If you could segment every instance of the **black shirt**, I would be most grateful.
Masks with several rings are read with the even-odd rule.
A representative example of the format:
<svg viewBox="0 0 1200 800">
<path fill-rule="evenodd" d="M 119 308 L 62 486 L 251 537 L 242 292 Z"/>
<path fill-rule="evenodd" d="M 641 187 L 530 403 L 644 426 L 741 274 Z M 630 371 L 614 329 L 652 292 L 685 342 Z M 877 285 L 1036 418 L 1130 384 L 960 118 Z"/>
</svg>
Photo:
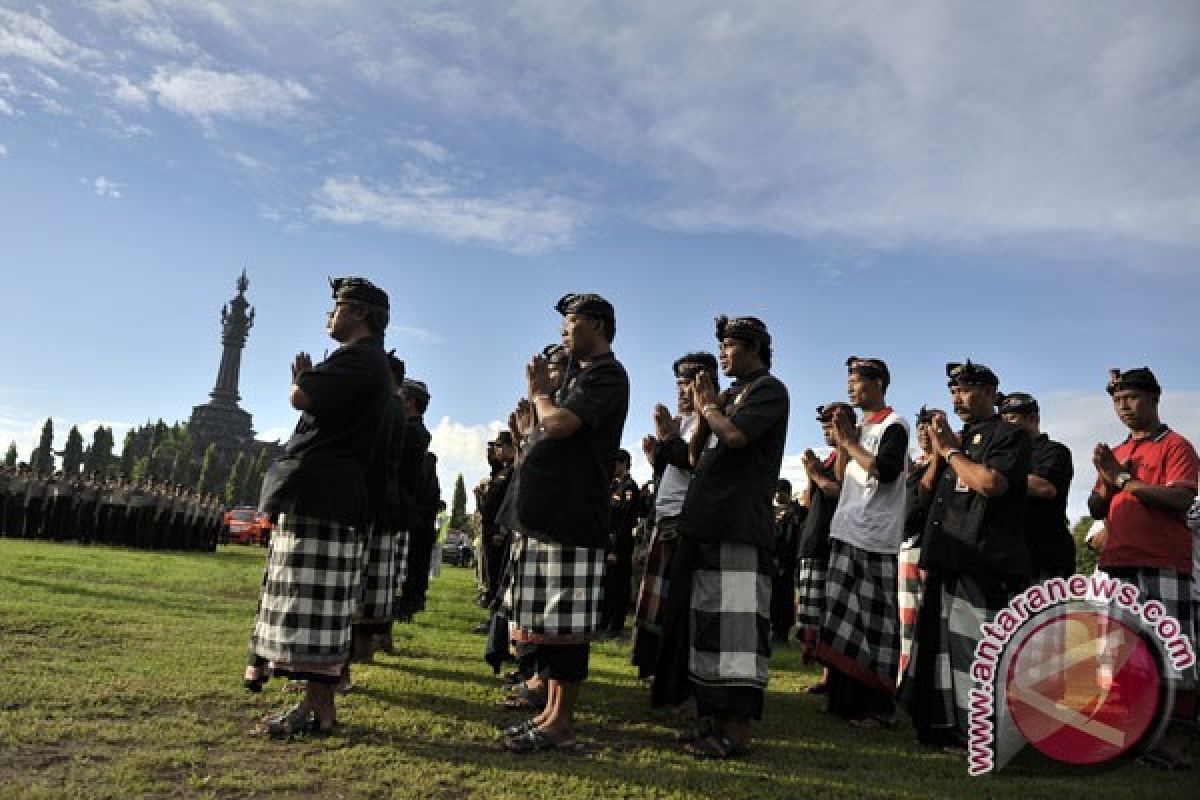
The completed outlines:
<svg viewBox="0 0 1200 800">
<path fill-rule="evenodd" d="M 775 549 L 777 562 L 781 573 L 791 573 L 795 568 L 798 553 L 799 535 L 801 527 L 807 515 L 807 509 L 792 500 L 784 507 L 775 506 L 775 520 L 776 540 Z"/>
<path fill-rule="evenodd" d="M 1069 529 L 1067 514 L 1067 499 L 1073 475 L 1072 455 L 1067 447 L 1042 434 L 1033 439 L 1030 474 L 1038 476 L 1051 483 L 1057 491 L 1053 500 L 1028 496 L 1025 538 L 1032 562 L 1034 576 L 1068 576 L 1073 574 L 1075 565 L 1075 543 Z"/>
<path fill-rule="evenodd" d="M 259 508 L 271 514 L 293 513 L 351 525 L 362 525 L 368 512 L 367 471 L 390 397 L 390 373 L 381 338 L 370 337 L 337 349 L 324 361 L 298 376 L 295 382 L 311 402 L 310 410 L 303 412 L 281 458 L 271 465 L 263 484 Z"/>
<path fill-rule="evenodd" d="M 680 528 L 682 535 L 705 541 L 728 541 L 754 545 L 773 552 L 774 540 L 773 498 L 784 451 L 789 408 L 787 388 L 776 378 L 763 370 L 736 382 L 721 397 L 722 410 L 747 439 L 745 446 L 733 449 L 718 439 L 715 445 L 704 450 L 699 459 L 683 505 Z"/>
<path fill-rule="evenodd" d="M 906 501 L 903 537 L 905 545 L 911 547 L 920 547 L 926 525 L 929 506 L 928 501 L 923 503 L 920 496 L 920 484 L 925 474 L 932 466 L 933 459 L 920 463 L 914 463 L 911 467 L 907 477 L 905 497 Z"/>
<path fill-rule="evenodd" d="M 831 553 L 830 532 L 832 518 L 836 510 L 839 498 L 827 496 L 814 483 L 809 494 L 809 507 L 799 534 L 798 553 L 800 559 L 814 559 L 823 563 L 827 562 Z M 836 454 L 831 454 L 819 469 L 825 478 L 831 480 L 836 478 L 835 468 Z"/>
<path fill-rule="evenodd" d="M 640 490 L 637 483 L 627 474 L 621 481 L 614 480 L 612 486 L 610 516 L 611 534 L 608 552 L 617 556 L 618 565 L 625 567 L 631 566 L 634 546 L 634 538 L 633 531 L 638 522 L 641 503 Z"/>
<path fill-rule="evenodd" d="M 928 516 L 920 563 L 926 569 L 960 573 L 983 573 L 997 577 L 1029 577 L 1030 562 L 1024 539 L 1025 514 L 1031 447 L 1027 433 L 995 416 L 967 425 L 960 434 L 964 455 L 954 456 L 949 466 L 943 466 L 937 481 Z M 1007 491 L 999 497 L 987 498 L 960 483 L 952 464 L 964 456 L 1004 475 L 1008 485 Z"/>
<path fill-rule="evenodd" d="M 406 421 L 400 468 L 400 497 L 402 508 L 401 516 L 403 523 L 401 530 L 414 531 L 419 523 L 420 509 L 423 490 L 427 481 L 425 458 L 431 439 L 431 435 L 420 416 L 408 417 Z"/>
<path fill-rule="evenodd" d="M 556 399 L 557 406 L 570 411 L 583 422 L 571 436 L 564 438 L 541 437 L 532 443 L 518 469 L 517 486 L 517 512 L 522 532 L 529 536 L 572 546 L 606 549 L 609 544 L 610 489 L 628 408 L 629 384 L 625 369 L 610 352 L 569 371 Z"/>
</svg>

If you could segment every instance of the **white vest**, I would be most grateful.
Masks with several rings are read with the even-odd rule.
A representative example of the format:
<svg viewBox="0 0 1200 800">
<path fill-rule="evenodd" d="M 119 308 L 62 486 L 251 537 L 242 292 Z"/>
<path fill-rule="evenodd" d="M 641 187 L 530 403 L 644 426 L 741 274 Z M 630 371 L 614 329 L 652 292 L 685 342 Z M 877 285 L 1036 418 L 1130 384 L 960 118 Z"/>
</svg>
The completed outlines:
<svg viewBox="0 0 1200 800">
<path fill-rule="evenodd" d="M 906 453 L 902 470 L 895 480 L 883 485 L 877 477 L 872 477 L 852 458 L 847 465 L 836 511 L 831 522 L 830 537 L 870 552 L 888 554 L 898 554 L 903 537 L 906 496 L 906 478 L 909 466 Z M 891 425 L 900 425 L 908 432 L 908 426 L 905 420 L 893 411 L 879 423 L 870 423 L 865 419 L 859 427 L 859 442 L 862 448 L 876 455 L 884 432 Z"/>
</svg>

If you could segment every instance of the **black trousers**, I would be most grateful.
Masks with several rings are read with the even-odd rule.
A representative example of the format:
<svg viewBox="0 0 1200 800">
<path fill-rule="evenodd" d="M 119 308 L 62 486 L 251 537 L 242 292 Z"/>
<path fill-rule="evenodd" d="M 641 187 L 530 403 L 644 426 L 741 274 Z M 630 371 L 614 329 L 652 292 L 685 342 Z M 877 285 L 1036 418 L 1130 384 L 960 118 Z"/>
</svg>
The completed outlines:
<svg viewBox="0 0 1200 800">
<path fill-rule="evenodd" d="M 795 596 L 796 592 L 795 575 L 795 564 L 789 568 L 783 568 L 772 577 L 772 591 L 770 611 L 770 617 L 772 633 L 775 638 L 781 640 L 786 640 L 791 629 L 795 625 L 796 617 Z"/>
<path fill-rule="evenodd" d="M 580 683 L 587 679 L 590 654 L 590 645 L 586 643 L 567 645 L 552 645 L 542 644 L 538 645 L 537 654 L 539 673 L 549 680 L 554 680 L 567 683 Z"/>
<path fill-rule="evenodd" d="M 622 631 L 629 611 L 632 579 L 632 564 L 627 560 L 618 560 L 617 564 L 609 564 L 605 572 L 603 584 L 604 593 L 601 614 L 601 628 L 612 633 L 618 633 Z"/>
</svg>

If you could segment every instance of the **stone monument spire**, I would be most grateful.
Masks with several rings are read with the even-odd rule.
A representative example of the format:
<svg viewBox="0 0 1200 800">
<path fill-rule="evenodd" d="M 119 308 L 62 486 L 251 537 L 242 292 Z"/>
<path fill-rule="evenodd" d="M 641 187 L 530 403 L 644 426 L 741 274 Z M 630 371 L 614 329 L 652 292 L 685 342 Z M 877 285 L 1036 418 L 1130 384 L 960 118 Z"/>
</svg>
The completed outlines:
<svg viewBox="0 0 1200 800">
<path fill-rule="evenodd" d="M 220 461 L 227 469 L 238 454 L 256 445 L 251 414 L 240 407 L 239 383 L 242 352 L 254 320 L 254 312 L 245 296 L 249 283 L 244 269 L 236 283 L 237 295 L 221 309 L 221 317 L 223 350 L 215 385 L 210 394 L 210 402 L 194 407 L 188 425 L 196 453 L 201 454 L 211 444 L 215 444 Z"/>
<path fill-rule="evenodd" d="M 236 283 L 237 294 L 221 311 L 223 353 L 214 388 L 210 394 L 214 405 L 236 407 L 240 397 L 238 390 L 241 356 L 250 330 L 254 321 L 254 310 L 245 298 L 245 291 L 250 285 L 244 268 Z"/>
</svg>

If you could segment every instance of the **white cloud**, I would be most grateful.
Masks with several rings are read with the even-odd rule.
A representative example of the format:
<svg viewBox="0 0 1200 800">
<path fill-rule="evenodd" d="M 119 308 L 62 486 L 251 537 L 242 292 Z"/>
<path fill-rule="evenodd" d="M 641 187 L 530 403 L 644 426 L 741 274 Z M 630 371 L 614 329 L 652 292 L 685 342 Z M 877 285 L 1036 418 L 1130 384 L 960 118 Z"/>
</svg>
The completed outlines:
<svg viewBox="0 0 1200 800">
<path fill-rule="evenodd" d="M 218 118 L 264 123 L 297 115 L 301 109 L 314 96 L 301 84 L 292 80 L 279 80 L 257 73 L 222 72 L 198 67 L 171 67 L 158 67 L 147 87 L 161 106 L 178 114 L 191 117 L 208 127 Z"/>
<path fill-rule="evenodd" d="M 10 57 L 20 59 L 36 65 L 67 71 L 76 71 L 83 62 L 100 60 L 100 53 L 82 46 L 62 35 L 49 23 L 31 14 L 0 8 L 0 58 Z"/>
<path fill-rule="evenodd" d="M 8 155 L 8 150 L 7 146 L 0 142 L 0 158 L 6 158 Z"/>
<path fill-rule="evenodd" d="M 487 460 L 487 442 L 494 438 L 501 428 L 501 422 L 495 421 L 485 424 L 466 424 L 453 421 L 447 417 L 442 417 L 436 426 L 430 430 L 431 438 L 430 450 L 436 454 L 438 461 L 438 475 L 443 499 L 450 505 L 454 484 L 457 476 L 462 473 L 468 496 L 468 506 L 473 507 L 473 488 L 490 473 Z"/>
<path fill-rule="evenodd" d="M 7 99 L 0 97 L 0 113 L 9 116 L 13 116 L 16 114 L 15 110 L 11 104 Z"/>
<path fill-rule="evenodd" d="M 449 186 L 406 181 L 394 186 L 369 185 L 355 175 L 349 178 L 327 178 L 319 192 L 312 210 L 318 218 L 341 224 L 372 224 L 385 228 L 426 234 L 454 242 L 476 244 L 520 254 L 542 253 L 567 245 L 582 220 L 581 208 L 566 198 L 533 191 L 512 193 L 501 197 L 480 197 L 453 193 Z"/>
<path fill-rule="evenodd" d="M 263 166 L 262 162 L 250 155 L 240 151 L 236 151 L 228 155 L 231 159 L 246 169 L 252 171 L 259 171 Z"/>
<path fill-rule="evenodd" d="M 115 75 L 112 80 L 115 85 L 112 93 L 114 98 L 123 105 L 140 110 L 145 110 L 149 108 L 149 97 L 143 89 L 132 83 L 124 75 Z"/>
<path fill-rule="evenodd" d="M 271 441 L 276 441 L 281 443 L 286 442 L 292 433 L 293 427 L 276 426 L 256 433 L 256 438 L 260 441 L 270 442 Z"/>
<path fill-rule="evenodd" d="M 415 341 L 421 344 L 442 344 L 447 341 L 442 335 L 426 329 L 415 326 L 397 325 L 393 325 L 388 328 L 388 333 Z"/>
<path fill-rule="evenodd" d="M 104 176 L 99 176 L 90 180 L 86 178 L 81 179 L 81 182 L 91 187 L 98 196 L 113 200 L 120 199 L 122 196 L 124 185 L 111 180 Z"/>
<path fill-rule="evenodd" d="M 440 163 L 447 161 L 450 157 L 449 151 L 441 145 L 435 142 L 424 139 L 408 139 L 403 141 L 403 144 L 429 161 Z"/>
<path fill-rule="evenodd" d="M 1200 244 L 1195 120 L 1200 114 L 1200 6 L 1186 2 L 1160 4 L 1012 2 L 1004 4 L 765 2 L 732 11 L 724 5 L 674 2 L 611 4 L 523 0 L 500 15 L 464 6 L 352 18 L 329 43 L 368 83 L 461 119 L 508 122 L 580 147 L 628 176 L 650 184 L 639 203 L 624 199 L 625 212 L 664 227 L 688 230 L 758 231 L 795 236 L 846 236 L 886 247 L 916 241 L 983 243 L 997 236 L 1036 238 L 1050 234 L 1190 245 Z M 329 22 L 319 13 L 300 23 L 312 31 Z"/>
</svg>

